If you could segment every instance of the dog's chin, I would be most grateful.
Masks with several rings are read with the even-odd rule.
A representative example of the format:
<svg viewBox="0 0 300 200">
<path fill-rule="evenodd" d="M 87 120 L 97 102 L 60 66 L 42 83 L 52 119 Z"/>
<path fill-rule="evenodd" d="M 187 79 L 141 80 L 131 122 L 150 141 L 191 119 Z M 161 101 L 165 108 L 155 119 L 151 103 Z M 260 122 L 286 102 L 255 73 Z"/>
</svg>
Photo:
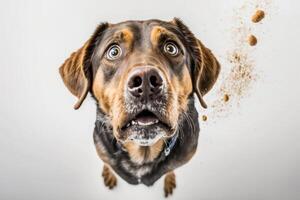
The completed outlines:
<svg viewBox="0 0 300 200">
<path fill-rule="evenodd" d="M 126 130 L 128 136 L 125 140 L 124 142 L 133 142 L 136 144 L 140 146 L 151 146 L 153 145 L 161 139 L 167 137 L 169 133 L 165 128 L 163 124 L 158 123 L 156 124 L 150 125 L 144 126 L 146 125 L 141 125 L 137 124 L 130 127 Z"/>
<path fill-rule="evenodd" d="M 157 134 L 154 136 L 150 138 L 144 137 L 138 134 L 132 134 L 134 135 L 130 135 L 128 139 L 129 141 L 133 141 L 136 145 L 141 146 L 151 146 L 158 142 L 158 141 L 164 137 L 164 134 Z"/>
</svg>

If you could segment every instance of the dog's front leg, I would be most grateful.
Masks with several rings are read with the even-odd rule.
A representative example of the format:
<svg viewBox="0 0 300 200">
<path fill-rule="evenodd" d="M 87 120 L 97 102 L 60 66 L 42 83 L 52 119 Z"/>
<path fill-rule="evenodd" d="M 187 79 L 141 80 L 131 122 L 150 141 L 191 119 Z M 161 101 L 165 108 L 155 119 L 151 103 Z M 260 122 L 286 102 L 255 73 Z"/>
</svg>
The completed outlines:
<svg viewBox="0 0 300 200">
<path fill-rule="evenodd" d="M 167 197 L 173 193 L 173 191 L 176 187 L 176 179 L 174 171 L 171 171 L 167 173 L 164 180 L 164 189 L 165 197 Z"/>
<path fill-rule="evenodd" d="M 117 180 L 116 176 L 115 176 L 110 168 L 107 164 L 104 164 L 103 168 L 102 175 L 104 181 L 105 187 L 106 185 L 109 189 L 113 189 L 117 184 Z"/>
</svg>

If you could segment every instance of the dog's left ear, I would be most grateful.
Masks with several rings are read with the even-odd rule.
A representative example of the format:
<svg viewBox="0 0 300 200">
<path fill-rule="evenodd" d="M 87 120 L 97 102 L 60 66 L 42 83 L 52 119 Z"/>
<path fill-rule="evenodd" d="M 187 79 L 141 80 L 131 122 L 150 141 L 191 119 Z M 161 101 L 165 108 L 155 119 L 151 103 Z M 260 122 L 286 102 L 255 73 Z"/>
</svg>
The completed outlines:
<svg viewBox="0 0 300 200">
<path fill-rule="evenodd" d="M 92 81 L 91 59 L 96 46 L 104 32 L 108 26 L 107 22 L 98 26 L 94 33 L 86 43 L 78 50 L 70 55 L 70 56 L 59 69 L 59 71 L 64 83 L 69 90 L 74 96 L 78 97 L 78 102 L 74 105 L 74 109 L 78 109 L 81 105 L 90 90 L 91 85 Z"/>
<path fill-rule="evenodd" d="M 220 64 L 210 50 L 201 43 L 181 20 L 175 17 L 172 22 L 174 24 L 178 27 L 184 38 L 187 44 L 187 48 L 190 50 L 191 54 L 192 76 L 193 88 L 203 108 L 207 108 L 207 105 L 203 99 L 203 97 L 213 86 L 216 81 L 220 71 Z"/>
</svg>

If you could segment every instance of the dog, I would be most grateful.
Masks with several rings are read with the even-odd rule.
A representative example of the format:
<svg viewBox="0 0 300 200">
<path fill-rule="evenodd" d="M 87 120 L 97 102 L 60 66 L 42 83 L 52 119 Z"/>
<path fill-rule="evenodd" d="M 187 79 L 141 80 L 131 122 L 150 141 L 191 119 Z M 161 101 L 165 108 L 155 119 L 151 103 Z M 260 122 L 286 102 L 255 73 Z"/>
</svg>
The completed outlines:
<svg viewBox="0 0 300 200">
<path fill-rule="evenodd" d="M 116 173 L 130 184 L 143 184 L 150 186 L 165 174 L 164 191 L 166 197 L 172 194 L 176 184 L 174 170 L 188 162 L 193 156 L 197 148 L 199 129 L 198 113 L 195 107 L 194 93 L 197 96 L 202 107 L 207 107 L 203 97 L 213 86 L 217 79 L 220 69 L 220 64 L 210 50 L 203 45 L 180 19 L 176 18 L 169 22 L 159 20 L 127 21 L 115 24 L 103 23 L 98 26 L 92 35 L 82 47 L 71 55 L 59 69 L 60 74 L 64 83 L 71 93 L 79 99 L 73 108 L 78 109 L 89 92 L 97 105 L 95 128 L 93 138 L 97 153 L 104 163 L 102 175 L 104 180 L 104 184 L 111 189 L 115 187 L 117 183 Z"/>
</svg>

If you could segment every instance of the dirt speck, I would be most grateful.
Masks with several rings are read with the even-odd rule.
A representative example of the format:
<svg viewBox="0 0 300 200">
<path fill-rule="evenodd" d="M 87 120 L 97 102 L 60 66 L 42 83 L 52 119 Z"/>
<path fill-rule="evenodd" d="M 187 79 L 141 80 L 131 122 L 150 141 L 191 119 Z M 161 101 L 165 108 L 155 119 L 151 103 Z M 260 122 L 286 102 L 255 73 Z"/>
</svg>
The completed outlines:
<svg viewBox="0 0 300 200">
<path fill-rule="evenodd" d="M 265 16 L 265 12 L 262 10 L 257 10 L 253 16 L 252 17 L 252 22 L 257 23 L 262 20 Z"/>
<path fill-rule="evenodd" d="M 227 94 L 225 94 L 223 98 L 224 102 L 228 102 L 229 100 L 229 95 Z"/>
<path fill-rule="evenodd" d="M 254 35 L 250 35 L 248 38 L 248 42 L 250 46 L 255 46 L 257 43 L 257 39 Z"/>
<path fill-rule="evenodd" d="M 207 116 L 206 115 L 202 115 L 202 121 L 207 121 Z"/>
</svg>

